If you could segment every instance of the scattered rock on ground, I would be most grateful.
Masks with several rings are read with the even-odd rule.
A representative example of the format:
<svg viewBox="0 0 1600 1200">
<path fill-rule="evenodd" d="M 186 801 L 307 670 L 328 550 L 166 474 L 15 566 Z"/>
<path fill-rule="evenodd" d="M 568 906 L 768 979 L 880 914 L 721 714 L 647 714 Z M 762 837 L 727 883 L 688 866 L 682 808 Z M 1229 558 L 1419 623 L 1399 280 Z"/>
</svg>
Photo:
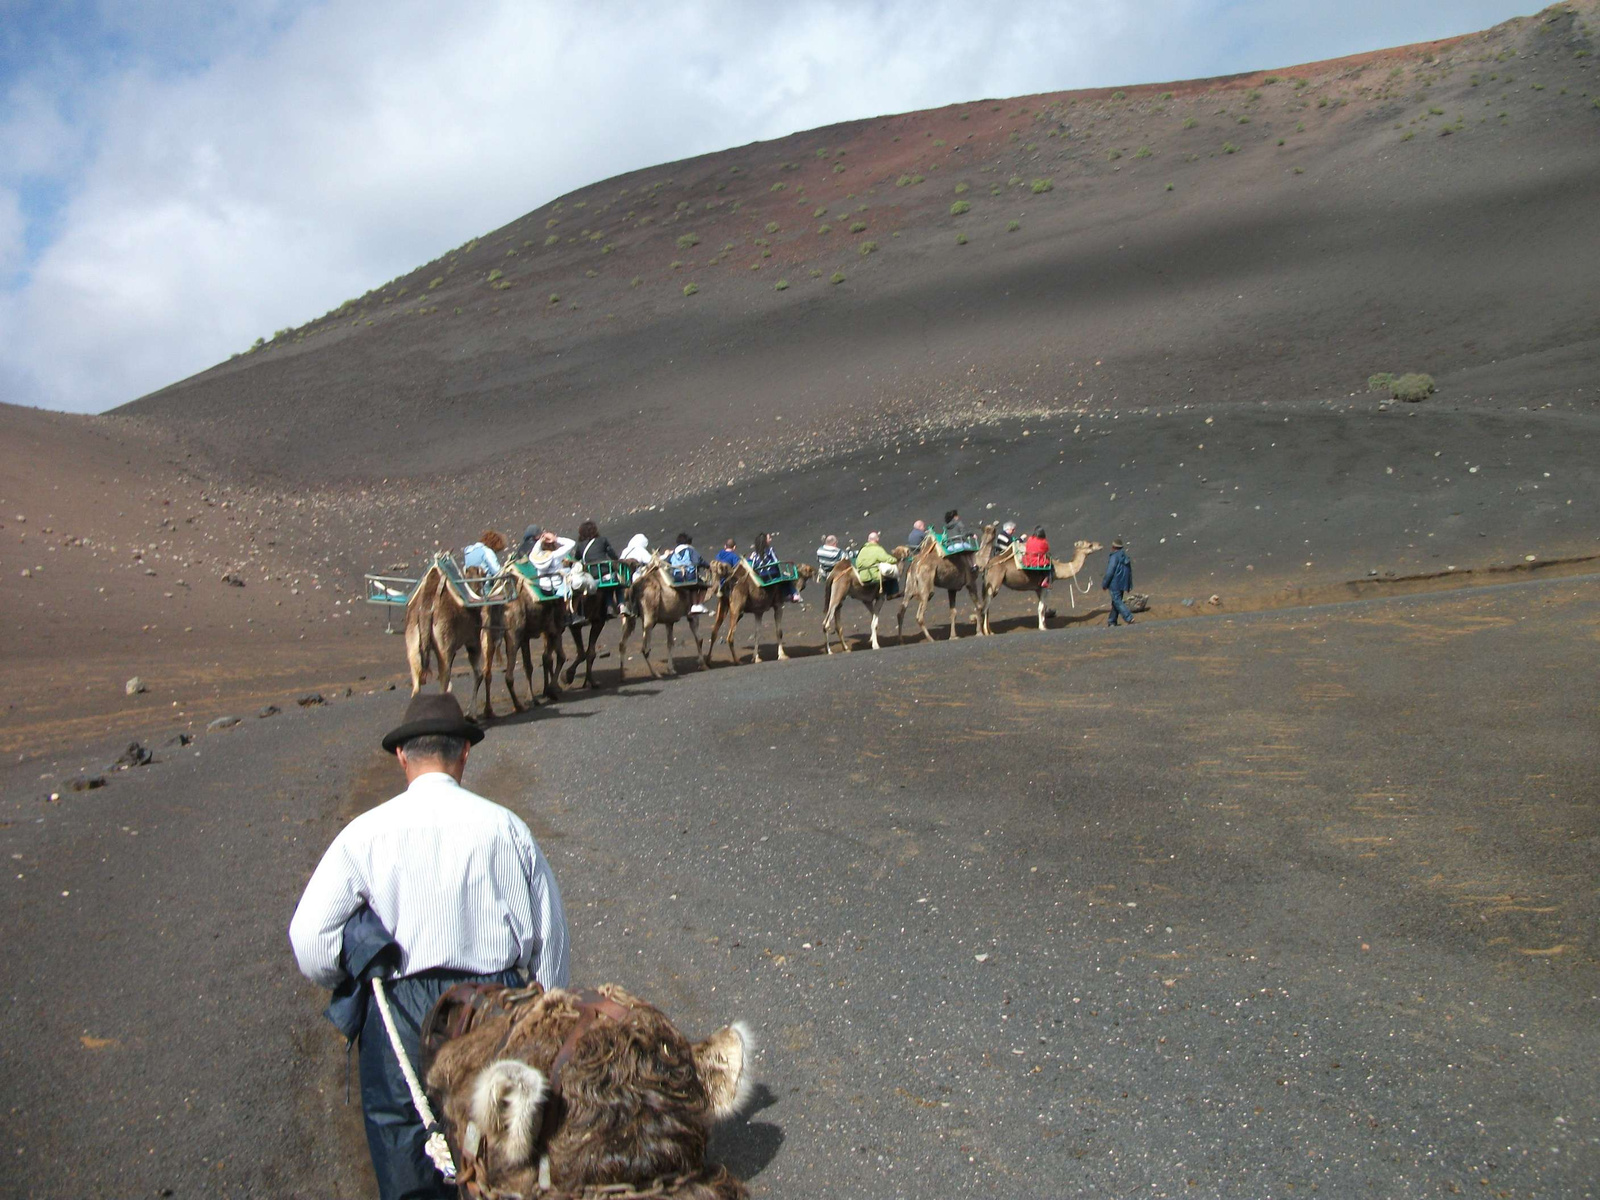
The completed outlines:
<svg viewBox="0 0 1600 1200">
<path fill-rule="evenodd" d="M 165 745 L 182 747 L 187 746 L 192 743 L 194 737 L 190 734 L 185 732 L 179 732 L 171 737 L 166 741 Z"/>
<path fill-rule="evenodd" d="M 1218 606 L 1222 603 L 1220 596 L 1216 594 L 1212 594 L 1209 598 L 1207 602 L 1209 605 Z"/>
<path fill-rule="evenodd" d="M 275 705 L 269 704 L 260 709 L 257 714 L 257 718 L 268 718 L 277 714 L 281 711 L 279 707 Z"/>
<path fill-rule="evenodd" d="M 243 578 L 231 572 L 224 574 L 221 578 L 221 582 L 226 585 L 241 588 L 245 586 L 245 582 Z"/>
<path fill-rule="evenodd" d="M 133 741 L 112 765 L 111 769 L 120 770 L 146 765 L 153 761 L 153 753 L 137 741 Z"/>
<path fill-rule="evenodd" d="M 1197 601 L 1192 597 L 1188 597 L 1181 600 L 1182 607 L 1190 608 L 1194 607 Z"/>
<path fill-rule="evenodd" d="M 237 716 L 229 716 L 218 717 L 206 725 L 207 731 L 216 731 L 230 728 L 240 723 L 241 719 Z"/>
<path fill-rule="evenodd" d="M 97 789 L 105 787 L 107 782 L 104 776 L 97 775 L 77 778 L 69 782 L 67 786 L 72 791 L 79 792 Z"/>
<path fill-rule="evenodd" d="M 325 697 L 319 692 L 316 692 L 301 696 L 297 701 L 297 704 L 302 707 L 320 706 L 326 703 Z"/>
<path fill-rule="evenodd" d="M 147 691 L 147 687 L 139 676 L 134 676 L 127 680 L 125 684 L 125 694 L 131 696 L 139 694 Z"/>
</svg>

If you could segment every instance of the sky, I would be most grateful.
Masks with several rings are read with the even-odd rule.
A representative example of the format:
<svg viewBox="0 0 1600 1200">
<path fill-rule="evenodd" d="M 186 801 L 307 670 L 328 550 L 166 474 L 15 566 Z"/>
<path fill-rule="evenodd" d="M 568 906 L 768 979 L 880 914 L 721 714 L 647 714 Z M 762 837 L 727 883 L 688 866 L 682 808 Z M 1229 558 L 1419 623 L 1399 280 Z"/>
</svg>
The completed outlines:
<svg viewBox="0 0 1600 1200">
<path fill-rule="evenodd" d="M 1192 78 L 1275 67 L 1478 30 L 1538 7 L 1526 0 L 1069 0 L 991 4 L 960 0 L 566 0 L 0 0 L 0 401 L 80 412 L 101 412 L 201 370 L 281 328 L 296 325 L 575 188 L 630 170 L 854 118 L 909 111 L 971 99 Z"/>
</svg>

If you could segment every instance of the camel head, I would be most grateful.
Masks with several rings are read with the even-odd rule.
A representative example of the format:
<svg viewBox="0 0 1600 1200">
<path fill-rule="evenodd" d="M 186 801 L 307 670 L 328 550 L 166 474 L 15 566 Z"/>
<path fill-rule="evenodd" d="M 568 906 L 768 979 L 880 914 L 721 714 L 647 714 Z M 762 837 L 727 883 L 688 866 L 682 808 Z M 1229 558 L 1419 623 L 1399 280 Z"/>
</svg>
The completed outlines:
<svg viewBox="0 0 1600 1200">
<path fill-rule="evenodd" d="M 797 568 L 798 579 L 796 591 L 803 590 L 805 586 L 817 573 L 815 567 L 809 563 L 802 563 Z"/>
<path fill-rule="evenodd" d="M 467 1032 L 433 1046 L 426 1076 L 429 1089 L 441 1097 L 443 1120 L 452 1142 L 472 1159 L 464 1168 L 483 1192 L 541 1195 L 551 1186 L 563 1194 L 626 1185 L 642 1190 L 663 1176 L 685 1175 L 695 1182 L 683 1196 L 736 1200 L 747 1193 L 736 1179 L 704 1160 L 712 1125 L 737 1113 L 750 1094 L 751 1034 L 741 1023 L 726 1026 L 699 1043 L 690 1043 L 657 1008 L 609 984 L 598 993 L 505 991 L 473 1015 Z M 428 1023 L 433 1028 L 441 1010 L 462 1002 L 447 994 Z M 559 1105 L 553 1130 L 546 1128 L 546 1107 Z"/>
<path fill-rule="evenodd" d="M 1098 552 L 1104 548 L 1101 543 L 1085 540 L 1078 540 L 1074 542 L 1075 550 L 1086 555 Z"/>
</svg>

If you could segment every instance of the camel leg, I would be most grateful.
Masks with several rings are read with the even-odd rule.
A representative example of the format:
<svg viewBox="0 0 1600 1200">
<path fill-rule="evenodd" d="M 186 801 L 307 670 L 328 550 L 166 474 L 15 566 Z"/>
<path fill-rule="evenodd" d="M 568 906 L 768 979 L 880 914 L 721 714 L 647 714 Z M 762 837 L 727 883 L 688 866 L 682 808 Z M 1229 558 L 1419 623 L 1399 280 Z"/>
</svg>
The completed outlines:
<svg viewBox="0 0 1600 1200">
<path fill-rule="evenodd" d="M 621 624 L 621 632 L 618 651 L 620 678 L 625 681 L 626 674 L 627 644 L 634 627 L 633 618 L 624 614 Z"/>
<path fill-rule="evenodd" d="M 542 662 L 544 678 L 544 693 L 549 699 L 554 700 L 560 698 L 559 674 L 565 662 L 565 655 L 563 647 L 562 630 L 558 628 L 553 634 L 547 633 L 544 637 Z"/>
<path fill-rule="evenodd" d="M 728 612 L 729 627 L 725 640 L 733 665 L 739 665 L 740 661 L 735 642 L 735 634 L 739 619 L 743 614 L 742 610 L 735 611 L 730 600 Z"/>
<path fill-rule="evenodd" d="M 520 712 L 526 710 L 515 690 L 515 670 L 517 649 L 513 635 L 508 630 L 503 633 L 502 651 L 504 660 L 503 676 L 504 682 L 515 711 Z"/>
<path fill-rule="evenodd" d="M 1041 632 L 1046 630 L 1045 611 L 1045 591 L 1041 588 L 1037 593 L 1037 604 L 1038 628 Z"/>
<path fill-rule="evenodd" d="M 713 626 L 707 640 L 707 646 L 704 657 L 704 666 L 709 668 L 716 644 L 726 612 L 726 598 L 720 596 L 714 613 Z"/>
<path fill-rule="evenodd" d="M 575 646 L 574 658 L 566 671 L 564 683 L 569 686 L 573 683 L 577 669 L 585 659 L 585 649 L 582 631 L 577 627 L 568 626 L 568 631 L 571 635 Z"/>
<path fill-rule="evenodd" d="M 413 622 L 408 620 L 404 636 L 408 666 L 410 670 L 413 697 L 418 694 L 425 678 L 426 672 L 425 657 L 423 651 L 423 634 L 421 622 Z"/>
<path fill-rule="evenodd" d="M 445 648 L 440 648 L 438 656 L 440 661 L 442 690 L 448 693 L 453 691 L 453 663 L 459 648 L 451 644 L 446 655 Z"/>
<path fill-rule="evenodd" d="M 959 637 L 958 628 L 957 603 L 958 589 L 948 589 L 948 594 L 950 613 L 950 640 L 955 640 Z"/>
<path fill-rule="evenodd" d="M 641 655 L 652 679 L 660 678 L 650 658 L 650 647 L 654 626 L 653 620 L 647 615 L 644 622 L 641 649 Z"/>
<path fill-rule="evenodd" d="M 469 709 L 474 702 L 481 687 L 483 695 L 482 717 L 489 720 L 496 715 L 493 709 L 491 692 L 492 678 L 491 670 L 487 669 L 482 644 L 469 641 L 465 648 L 470 667 L 473 673 L 473 686 L 472 699 L 469 703 Z"/>
<path fill-rule="evenodd" d="M 696 646 L 696 660 L 701 659 L 703 646 L 701 637 L 698 632 L 697 617 L 689 614 L 686 618 L 691 634 L 694 638 Z M 701 669 L 709 669 L 709 654 L 701 663 Z"/>
<path fill-rule="evenodd" d="M 834 594 L 830 593 L 823 619 L 823 628 L 826 653 L 831 656 L 834 652 L 832 643 L 834 635 L 839 632 L 840 603 Z M 840 634 L 839 639 L 844 650 L 848 652 L 850 648 Z"/>
<path fill-rule="evenodd" d="M 879 605 L 869 605 L 870 621 L 870 645 L 874 650 L 881 649 L 878 637 Z"/>
<path fill-rule="evenodd" d="M 667 649 L 667 660 L 666 673 L 669 677 L 678 675 L 674 660 L 675 628 L 676 621 L 665 624 Z"/>
<path fill-rule="evenodd" d="M 600 636 L 609 620 L 603 617 L 599 620 L 591 623 L 591 631 L 585 657 L 585 688 L 592 689 L 596 687 L 593 680 L 593 669 L 597 656 Z"/>
<path fill-rule="evenodd" d="M 521 638 L 520 645 L 520 652 L 524 669 L 524 674 L 530 696 L 530 703 L 537 705 L 538 690 L 535 686 L 532 670 L 532 635 L 525 631 Z"/>
<path fill-rule="evenodd" d="M 757 663 L 761 661 L 759 642 L 761 624 L 763 613 L 751 611 L 753 622 L 754 631 L 752 646 L 752 662 Z M 735 649 L 736 661 L 738 661 L 735 647 L 734 632 L 735 627 L 730 627 L 728 640 L 730 649 Z"/>
<path fill-rule="evenodd" d="M 783 604 L 775 604 L 772 610 L 777 644 L 777 652 L 776 657 L 778 661 L 785 661 L 788 657 L 784 648 L 781 620 L 781 615 L 783 608 Z"/>
</svg>

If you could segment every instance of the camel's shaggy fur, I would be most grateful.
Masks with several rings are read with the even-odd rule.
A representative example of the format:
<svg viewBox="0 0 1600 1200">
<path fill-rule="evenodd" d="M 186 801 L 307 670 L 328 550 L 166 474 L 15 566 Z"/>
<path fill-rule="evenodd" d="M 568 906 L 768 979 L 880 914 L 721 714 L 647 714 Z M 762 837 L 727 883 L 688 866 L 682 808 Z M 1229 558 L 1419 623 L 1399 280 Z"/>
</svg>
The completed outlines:
<svg viewBox="0 0 1600 1200">
<path fill-rule="evenodd" d="M 737 1112 L 749 1093 L 750 1033 L 739 1023 L 692 1045 L 658 1009 L 610 984 L 599 990 L 630 1010 L 626 1020 L 599 1017 L 578 1039 L 560 1077 L 560 1122 L 547 1144 L 539 1147 L 546 1081 L 562 1043 L 580 1018 L 579 996 L 557 988 L 510 1010 L 487 1013 L 465 1034 L 442 1045 L 425 1068 L 427 1086 L 440 1100 L 439 1112 L 454 1146 L 464 1145 L 470 1121 L 479 1135 L 473 1181 L 484 1191 L 552 1199 L 606 1186 L 627 1185 L 641 1193 L 690 1200 L 741 1200 L 748 1192 L 725 1168 L 705 1162 L 706 1147 L 713 1124 Z M 540 1189 L 540 1151 L 548 1161 L 548 1188 Z"/>
</svg>

